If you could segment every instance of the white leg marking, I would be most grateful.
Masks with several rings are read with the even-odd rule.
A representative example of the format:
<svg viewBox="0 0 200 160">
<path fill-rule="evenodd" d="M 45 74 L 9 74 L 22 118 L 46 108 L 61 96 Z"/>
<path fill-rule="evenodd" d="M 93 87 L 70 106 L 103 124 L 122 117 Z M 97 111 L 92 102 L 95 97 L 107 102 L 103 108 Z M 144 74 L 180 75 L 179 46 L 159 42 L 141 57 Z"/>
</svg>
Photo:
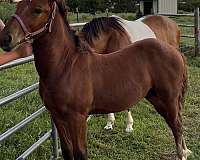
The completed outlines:
<svg viewBox="0 0 200 160">
<path fill-rule="evenodd" d="M 187 159 L 188 156 L 192 154 L 192 151 L 187 148 L 184 137 L 182 140 L 183 152 L 184 157 Z"/>
<path fill-rule="evenodd" d="M 184 157 L 182 157 L 182 160 L 188 160 Z"/>
<path fill-rule="evenodd" d="M 133 119 L 131 113 L 131 111 L 128 111 L 127 116 L 127 123 L 126 132 L 130 132 L 129 133 L 133 131 L 133 126 L 132 128 L 133 124 Z"/>
<path fill-rule="evenodd" d="M 106 130 L 112 130 L 113 128 L 114 123 L 115 119 L 114 113 L 110 113 L 108 114 L 108 118 L 107 125 L 103 128 Z"/>
</svg>

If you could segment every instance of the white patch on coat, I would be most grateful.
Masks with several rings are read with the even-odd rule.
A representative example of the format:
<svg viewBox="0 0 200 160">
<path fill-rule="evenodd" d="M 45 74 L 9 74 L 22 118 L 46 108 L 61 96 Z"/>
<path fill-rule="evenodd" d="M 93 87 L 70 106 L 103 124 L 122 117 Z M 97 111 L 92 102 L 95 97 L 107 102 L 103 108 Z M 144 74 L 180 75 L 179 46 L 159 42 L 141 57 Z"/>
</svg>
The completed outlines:
<svg viewBox="0 0 200 160">
<path fill-rule="evenodd" d="M 142 21 L 144 18 L 139 19 L 135 21 L 129 21 L 117 16 L 113 16 L 111 17 L 115 17 L 119 18 L 123 27 L 126 31 L 130 37 L 131 42 L 134 43 L 134 42 L 150 38 L 155 38 L 156 40 L 156 36 L 155 34 L 147 25 L 142 22 Z"/>
</svg>

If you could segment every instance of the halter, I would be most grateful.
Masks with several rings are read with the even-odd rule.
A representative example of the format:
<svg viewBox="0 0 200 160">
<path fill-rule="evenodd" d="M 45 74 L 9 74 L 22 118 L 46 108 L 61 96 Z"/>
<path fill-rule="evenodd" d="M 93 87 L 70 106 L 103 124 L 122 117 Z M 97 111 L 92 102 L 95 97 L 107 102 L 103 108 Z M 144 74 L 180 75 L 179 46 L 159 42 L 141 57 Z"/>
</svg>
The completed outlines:
<svg viewBox="0 0 200 160">
<path fill-rule="evenodd" d="M 49 34 L 52 30 L 52 25 L 53 21 L 55 18 L 56 10 L 57 6 L 56 2 L 53 2 L 53 9 L 49 17 L 47 22 L 44 26 L 44 27 L 41 28 L 34 32 L 29 32 L 26 26 L 20 17 L 16 14 L 13 15 L 13 19 L 14 17 L 20 25 L 22 29 L 25 34 L 25 36 L 21 41 L 17 43 L 17 45 L 28 41 L 33 40 L 33 38 L 41 33 L 47 31 L 48 29 Z"/>
</svg>

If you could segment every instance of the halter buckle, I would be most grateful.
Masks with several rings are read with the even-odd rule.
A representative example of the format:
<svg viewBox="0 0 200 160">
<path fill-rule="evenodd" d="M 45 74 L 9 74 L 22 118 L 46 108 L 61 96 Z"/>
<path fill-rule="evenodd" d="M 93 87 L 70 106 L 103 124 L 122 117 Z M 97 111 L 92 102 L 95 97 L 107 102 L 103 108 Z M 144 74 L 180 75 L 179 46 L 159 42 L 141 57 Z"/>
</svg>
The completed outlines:
<svg viewBox="0 0 200 160">
<path fill-rule="evenodd" d="M 32 37 L 32 35 L 33 34 L 30 33 L 26 34 L 26 35 L 24 39 L 25 41 L 29 41 Z"/>
<path fill-rule="evenodd" d="M 49 24 L 47 22 L 44 27 L 46 29 L 48 29 Z"/>
</svg>

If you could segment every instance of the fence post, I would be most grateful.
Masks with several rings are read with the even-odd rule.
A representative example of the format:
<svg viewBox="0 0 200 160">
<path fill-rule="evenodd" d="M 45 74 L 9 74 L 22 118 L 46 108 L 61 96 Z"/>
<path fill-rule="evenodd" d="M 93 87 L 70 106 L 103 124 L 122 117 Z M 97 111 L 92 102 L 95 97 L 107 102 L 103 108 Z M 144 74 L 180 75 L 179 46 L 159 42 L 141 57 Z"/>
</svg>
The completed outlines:
<svg viewBox="0 0 200 160">
<path fill-rule="evenodd" d="M 79 8 L 77 6 L 76 11 L 77 19 L 77 23 L 79 23 Z"/>
<path fill-rule="evenodd" d="M 53 148 L 52 153 L 52 158 L 50 159 L 55 160 L 57 160 L 59 156 L 58 145 L 58 135 L 56 127 L 51 117 L 52 132 L 51 137 L 52 135 L 52 148 L 53 146 L 52 150 Z"/>
<path fill-rule="evenodd" d="M 194 16 L 195 31 L 194 35 L 195 33 L 194 37 L 195 35 L 195 55 L 196 57 L 199 53 L 199 48 L 200 50 L 199 45 L 200 47 L 199 38 L 199 8 L 197 7 L 195 7 L 194 14 L 195 18 Z"/>
<path fill-rule="evenodd" d="M 110 9 L 106 8 L 106 16 L 109 17 L 109 10 Z"/>
</svg>

